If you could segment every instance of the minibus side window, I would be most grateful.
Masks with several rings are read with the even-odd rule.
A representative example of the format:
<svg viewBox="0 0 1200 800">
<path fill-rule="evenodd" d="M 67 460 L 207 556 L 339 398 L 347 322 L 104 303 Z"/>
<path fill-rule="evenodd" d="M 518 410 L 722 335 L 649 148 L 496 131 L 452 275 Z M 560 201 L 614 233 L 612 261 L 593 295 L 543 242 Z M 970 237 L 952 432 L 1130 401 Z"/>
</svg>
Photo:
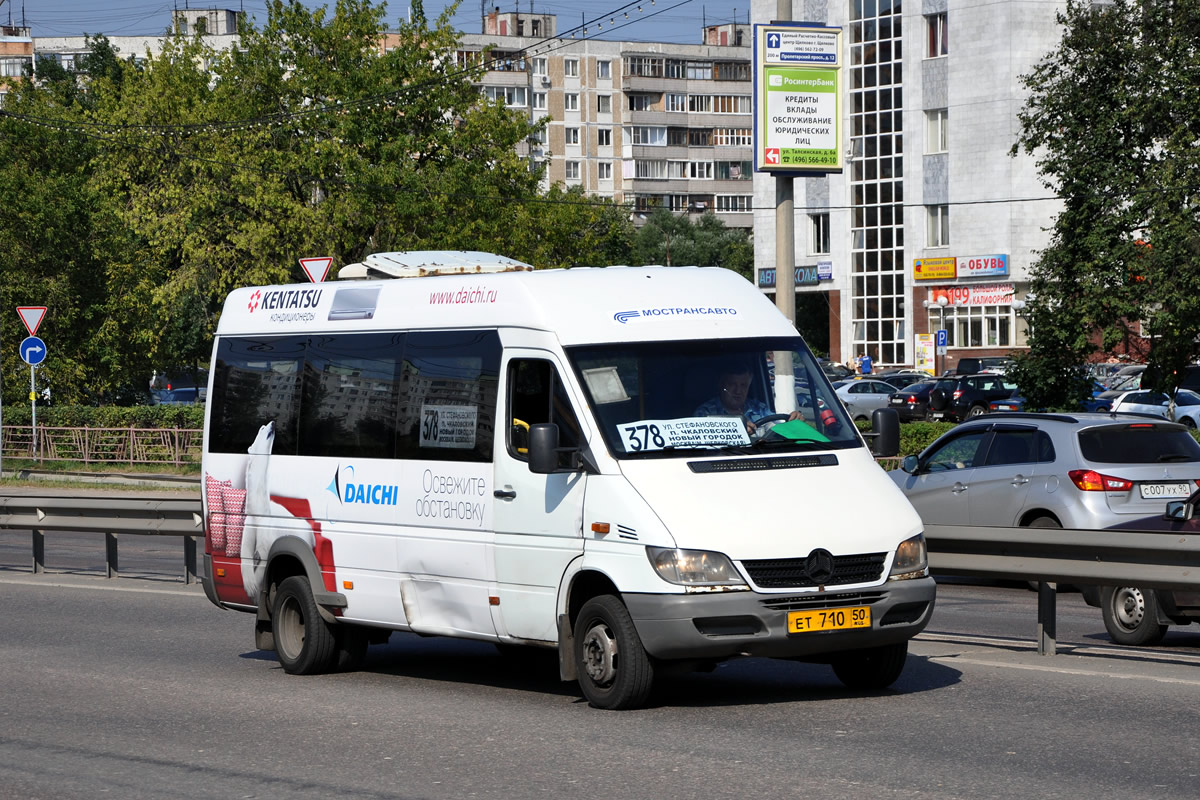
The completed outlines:
<svg viewBox="0 0 1200 800">
<path fill-rule="evenodd" d="M 497 331 L 420 331 L 407 334 L 399 378 L 397 453 L 402 458 L 489 462 L 492 458 L 501 348 Z"/>
<path fill-rule="evenodd" d="M 404 333 L 329 334 L 315 335 L 309 340 L 304 373 L 301 406 L 299 454 L 309 456 L 329 456 L 347 458 L 393 458 L 395 454 L 399 386 L 398 375 L 405 339 Z"/>
<path fill-rule="evenodd" d="M 297 336 L 259 337 L 223 338 L 218 343 L 212 395 L 209 399 L 209 448 L 211 452 L 244 453 L 255 440 L 262 425 L 273 421 L 275 425 L 273 454 L 291 455 L 297 453 L 297 432 L 301 377 L 303 373 L 306 338 Z"/>
<path fill-rule="evenodd" d="M 541 423 L 555 423 L 559 430 L 559 448 L 579 449 L 582 445 L 581 428 L 566 391 L 554 365 L 549 361 L 538 359 L 514 359 L 509 363 L 508 387 L 509 453 L 517 459 L 528 460 L 528 426 Z M 572 455 L 567 452 L 559 452 L 559 467 L 571 468 Z"/>
</svg>

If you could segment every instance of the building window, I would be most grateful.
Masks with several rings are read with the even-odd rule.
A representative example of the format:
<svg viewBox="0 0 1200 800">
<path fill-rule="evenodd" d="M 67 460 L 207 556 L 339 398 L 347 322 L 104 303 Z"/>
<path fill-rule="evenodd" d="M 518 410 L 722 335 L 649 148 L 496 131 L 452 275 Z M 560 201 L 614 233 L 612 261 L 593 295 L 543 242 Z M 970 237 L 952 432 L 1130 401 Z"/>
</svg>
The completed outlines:
<svg viewBox="0 0 1200 800">
<path fill-rule="evenodd" d="M 928 222 L 927 235 L 927 247 L 932 248 L 949 247 L 949 207 L 945 205 L 927 207 Z"/>
<path fill-rule="evenodd" d="M 567 180 L 580 180 L 580 162 L 578 161 L 570 160 L 565 162 L 565 176 Z"/>
<path fill-rule="evenodd" d="M 709 161 L 693 161 L 688 163 L 688 179 L 709 180 L 713 179 L 713 162 Z"/>
<path fill-rule="evenodd" d="M 597 146 L 612 146 L 612 131 L 608 128 L 600 128 L 596 130 L 597 140 Z"/>
<path fill-rule="evenodd" d="M 739 81 L 747 81 L 751 80 L 751 71 L 749 62 L 715 62 L 713 69 L 713 76 L 714 80 Z"/>
<path fill-rule="evenodd" d="M 629 129 L 630 135 L 630 143 L 636 145 L 666 146 L 666 127 L 644 126 L 633 126 Z"/>
<path fill-rule="evenodd" d="M 715 200 L 715 209 L 718 212 L 729 213 L 745 213 L 753 211 L 753 199 L 752 195 L 716 195 Z"/>
<path fill-rule="evenodd" d="M 532 96 L 533 98 L 533 108 L 536 110 L 547 110 L 547 94 L 543 92 L 534 92 Z"/>
<path fill-rule="evenodd" d="M 712 129 L 691 129 L 690 127 L 687 131 L 687 145 L 693 147 L 703 146 L 710 147 L 714 145 L 714 133 Z"/>
<path fill-rule="evenodd" d="M 1021 346 L 1024 342 L 1012 320 L 1012 310 L 1010 306 L 962 306 L 950 305 L 945 310 L 945 325 L 948 347 L 955 348 L 1003 347 Z M 935 330 L 941 321 L 936 314 L 930 314 L 929 330 Z"/>
<path fill-rule="evenodd" d="M 687 110 L 687 98 L 686 94 L 680 93 L 666 93 L 664 96 L 664 107 L 667 112 L 683 112 Z"/>
<path fill-rule="evenodd" d="M 687 65 L 685 61 L 679 60 L 668 60 L 665 65 L 666 77 L 672 79 L 685 79 L 687 72 Z"/>
<path fill-rule="evenodd" d="M 711 62 L 687 62 L 686 77 L 690 80 L 712 80 L 713 76 L 713 66 Z"/>
<path fill-rule="evenodd" d="M 655 96 L 647 94 L 630 94 L 628 97 L 628 107 L 630 111 L 646 111 L 651 110 Z"/>
<path fill-rule="evenodd" d="M 597 60 L 597 77 L 600 79 L 611 79 L 611 61 L 607 60 Z"/>
<path fill-rule="evenodd" d="M 688 162 L 681 160 L 668 160 L 668 179 L 686 179 L 688 175 Z"/>
<path fill-rule="evenodd" d="M 523 107 L 527 106 L 527 89 L 524 87 L 484 87 L 484 93 L 487 98 L 491 100 L 503 100 L 506 105 L 510 107 Z"/>
<path fill-rule="evenodd" d="M 712 131 L 713 136 L 712 143 L 715 146 L 751 146 L 753 142 L 753 130 L 749 128 L 742 129 L 730 128 L 718 128 Z"/>
<path fill-rule="evenodd" d="M 650 77 L 663 77 L 663 59 L 659 57 L 631 57 L 624 58 L 624 71 L 627 76 Z"/>
<path fill-rule="evenodd" d="M 927 57 L 932 58 L 948 55 L 948 43 L 947 16 L 946 12 L 926 16 L 928 37 L 927 50 Z"/>
<path fill-rule="evenodd" d="M 579 95 L 576 93 L 566 93 L 564 96 L 564 109 L 567 111 L 579 111 Z"/>
<path fill-rule="evenodd" d="M 810 255 L 829 254 L 831 250 L 830 227 L 830 217 L 828 213 L 809 215 L 810 225 Z"/>
<path fill-rule="evenodd" d="M 735 95 L 717 95 L 712 98 L 712 110 L 715 113 L 728 114 L 749 114 L 752 112 L 750 96 Z"/>
<path fill-rule="evenodd" d="M 610 114 L 612 110 L 611 95 L 603 94 L 597 96 L 597 112 L 601 114 Z"/>
<path fill-rule="evenodd" d="M 948 148 L 948 109 L 937 109 L 926 112 L 926 153 L 933 153 L 947 152 Z"/>
<path fill-rule="evenodd" d="M 661 180 L 667 178 L 667 160 L 648 160 L 640 159 L 635 161 L 635 171 L 634 178 L 641 179 Z"/>
<path fill-rule="evenodd" d="M 579 131 L 579 127 L 567 127 L 565 130 L 565 143 L 568 145 L 579 145 L 580 141 Z"/>
<path fill-rule="evenodd" d="M 612 179 L 612 163 L 610 162 L 603 161 L 597 163 L 597 175 L 598 179 L 603 181 Z"/>
<path fill-rule="evenodd" d="M 540 76 L 544 76 L 548 75 L 548 69 L 547 58 L 543 57 L 536 57 L 531 59 L 532 63 L 532 71 L 534 75 Z"/>
<path fill-rule="evenodd" d="M 568 77 L 579 77 L 579 64 L 578 59 L 564 59 L 564 74 Z"/>
<path fill-rule="evenodd" d="M 688 95 L 688 112 L 711 112 L 713 109 L 713 97 L 708 95 Z"/>
</svg>

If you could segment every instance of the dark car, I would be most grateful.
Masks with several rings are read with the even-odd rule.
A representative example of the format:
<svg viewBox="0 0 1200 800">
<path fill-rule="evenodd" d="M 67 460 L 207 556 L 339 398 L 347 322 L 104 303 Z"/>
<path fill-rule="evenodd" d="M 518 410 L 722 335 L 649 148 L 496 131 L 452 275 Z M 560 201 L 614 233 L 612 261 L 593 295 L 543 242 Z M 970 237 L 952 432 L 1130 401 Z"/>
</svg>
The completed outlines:
<svg viewBox="0 0 1200 800">
<path fill-rule="evenodd" d="M 1134 585 L 1119 586 L 1080 586 L 1081 592 L 1087 604 L 1101 608 L 1106 630 L 1114 642 L 1127 645 L 1150 645 L 1159 642 L 1165 635 L 1170 625 L 1184 625 L 1200 620 L 1200 593 L 1194 590 L 1178 591 L 1145 588 Z M 1183 499 L 1167 503 L 1165 514 L 1142 518 L 1113 526 L 1109 529 L 1165 532 L 1194 537 L 1200 530 L 1200 490 Z"/>
<path fill-rule="evenodd" d="M 1101 413 L 1110 411 L 1112 407 L 1111 397 L 1104 395 L 1103 384 L 1093 381 L 1093 396 L 1081 402 L 1079 411 Z M 1026 409 L 1026 398 L 1017 392 L 1009 397 L 990 401 L 989 406 L 989 412 L 1022 412 L 1033 409 Z"/>
<path fill-rule="evenodd" d="M 1003 399 L 1014 395 L 1017 385 L 998 374 L 951 375 L 939 379 L 930 394 L 930 419 L 936 421 L 951 421 L 958 422 L 988 413 L 990 401 Z"/>
<path fill-rule="evenodd" d="M 929 379 L 904 387 L 891 396 L 889 406 L 897 412 L 901 421 L 920 421 L 928 419 L 930 393 L 937 384 L 935 380 Z"/>
<path fill-rule="evenodd" d="M 927 373 L 919 371 L 895 371 L 876 376 L 879 379 L 892 385 L 898 389 L 902 389 L 915 383 L 932 380 L 932 376 Z"/>
</svg>

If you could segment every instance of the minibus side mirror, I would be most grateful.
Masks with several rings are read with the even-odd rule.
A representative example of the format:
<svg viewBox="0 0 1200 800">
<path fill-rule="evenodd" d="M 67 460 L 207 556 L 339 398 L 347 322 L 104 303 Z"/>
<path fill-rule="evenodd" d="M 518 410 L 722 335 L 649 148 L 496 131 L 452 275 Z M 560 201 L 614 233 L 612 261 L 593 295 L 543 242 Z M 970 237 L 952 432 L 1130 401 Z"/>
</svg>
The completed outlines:
<svg viewBox="0 0 1200 800">
<path fill-rule="evenodd" d="M 558 470 L 558 453 L 559 431 L 557 425 L 550 423 L 538 423 L 530 426 L 529 433 L 529 446 L 528 451 L 530 471 L 536 474 L 552 474 Z"/>
</svg>

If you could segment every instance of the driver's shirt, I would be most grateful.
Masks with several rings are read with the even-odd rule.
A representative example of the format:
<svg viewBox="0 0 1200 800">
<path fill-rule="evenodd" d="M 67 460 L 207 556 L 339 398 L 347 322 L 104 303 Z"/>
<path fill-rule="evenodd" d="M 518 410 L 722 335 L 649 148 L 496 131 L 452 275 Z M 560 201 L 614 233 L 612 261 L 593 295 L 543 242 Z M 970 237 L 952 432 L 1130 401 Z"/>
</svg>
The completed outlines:
<svg viewBox="0 0 1200 800">
<path fill-rule="evenodd" d="M 748 398 L 742 416 L 744 420 L 757 424 L 758 420 L 775 413 L 773 409 L 763 402 L 753 398 Z M 733 416 L 723 405 L 720 397 L 714 397 L 697 408 L 694 416 Z"/>
</svg>

